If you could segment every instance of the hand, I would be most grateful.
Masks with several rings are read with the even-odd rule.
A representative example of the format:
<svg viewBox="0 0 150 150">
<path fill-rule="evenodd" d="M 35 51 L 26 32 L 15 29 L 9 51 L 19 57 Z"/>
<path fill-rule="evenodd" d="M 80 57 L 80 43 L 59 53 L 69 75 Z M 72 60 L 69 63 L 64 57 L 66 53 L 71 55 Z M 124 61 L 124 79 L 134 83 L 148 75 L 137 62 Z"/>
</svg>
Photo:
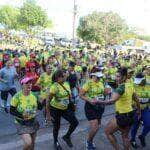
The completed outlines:
<svg viewBox="0 0 150 150">
<path fill-rule="evenodd" d="M 93 104 L 105 104 L 105 101 L 100 100 L 96 101 L 98 100 L 94 101 L 96 100 L 92 101 Z"/>
<path fill-rule="evenodd" d="M 89 102 L 93 105 L 95 105 L 99 103 L 99 100 L 96 99 L 98 98 L 93 98 L 92 101 Z"/>
<path fill-rule="evenodd" d="M 0 80 L 4 83 L 9 83 L 5 80 Z"/>
</svg>

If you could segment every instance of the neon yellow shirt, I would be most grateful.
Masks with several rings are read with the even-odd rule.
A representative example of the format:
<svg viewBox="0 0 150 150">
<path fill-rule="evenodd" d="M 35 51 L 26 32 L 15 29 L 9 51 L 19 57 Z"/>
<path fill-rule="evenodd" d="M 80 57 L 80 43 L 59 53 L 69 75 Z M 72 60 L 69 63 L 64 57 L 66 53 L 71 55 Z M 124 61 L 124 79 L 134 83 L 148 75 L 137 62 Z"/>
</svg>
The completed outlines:
<svg viewBox="0 0 150 150">
<path fill-rule="evenodd" d="M 115 106 L 116 112 L 121 113 L 127 113 L 132 111 L 133 110 L 132 105 L 133 104 L 132 101 L 132 96 L 134 92 L 134 90 L 133 86 L 127 83 L 120 85 L 119 86 L 115 91 L 117 93 L 120 95 L 121 95 L 121 96 L 117 102 L 116 101 Z"/>
<path fill-rule="evenodd" d="M 83 85 L 82 89 L 86 92 L 86 97 L 87 95 L 88 99 L 92 100 L 90 99 L 95 98 L 99 96 L 103 96 L 104 94 L 104 87 L 102 83 L 103 82 L 95 82 L 91 79 L 90 79 Z"/>
<path fill-rule="evenodd" d="M 16 94 L 14 96 L 11 101 L 11 106 L 16 107 L 18 112 L 22 114 L 23 115 L 24 113 L 28 113 L 28 117 L 29 115 L 28 119 L 30 119 L 35 118 L 37 109 L 38 108 L 37 99 L 31 92 L 28 96 L 25 96 L 22 92 L 21 90 L 20 92 L 19 92 Z"/>
<path fill-rule="evenodd" d="M 150 85 L 141 86 L 137 85 L 135 85 L 135 89 L 136 93 L 138 96 L 140 101 L 140 105 L 141 109 L 143 109 L 148 106 L 150 106 Z"/>
<path fill-rule="evenodd" d="M 52 100 L 51 99 L 50 105 L 58 109 L 65 110 L 67 109 L 69 102 L 69 97 L 68 93 L 61 85 L 56 82 L 55 83 L 54 82 L 50 88 L 50 92 L 48 93 L 55 95 Z M 69 92 L 70 94 L 71 92 L 70 87 L 68 83 L 66 81 L 63 85 Z"/>
<path fill-rule="evenodd" d="M 48 73 L 43 72 L 45 73 L 41 74 L 40 78 L 38 79 L 37 84 L 39 84 L 41 87 L 40 97 L 44 99 L 47 98 L 48 94 L 47 90 L 49 90 L 51 85 L 52 85 L 52 76 L 47 74 Z"/>
<path fill-rule="evenodd" d="M 82 67 L 81 66 L 77 66 L 76 64 L 75 69 L 75 71 L 81 73 L 82 71 Z"/>
<path fill-rule="evenodd" d="M 29 59 L 25 56 L 21 56 L 20 58 L 19 56 L 20 62 L 21 67 L 25 67 L 26 63 L 28 60 Z"/>
</svg>

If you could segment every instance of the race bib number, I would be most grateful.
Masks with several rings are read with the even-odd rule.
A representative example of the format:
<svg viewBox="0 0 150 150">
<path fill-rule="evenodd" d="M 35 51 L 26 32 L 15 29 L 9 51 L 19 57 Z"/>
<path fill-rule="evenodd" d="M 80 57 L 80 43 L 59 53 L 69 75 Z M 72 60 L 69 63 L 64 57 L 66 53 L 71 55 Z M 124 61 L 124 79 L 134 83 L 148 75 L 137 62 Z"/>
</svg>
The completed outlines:
<svg viewBox="0 0 150 150">
<path fill-rule="evenodd" d="M 96 97 L 98 98 L 95 99 L 100 100 L 104 100 L 104 95 L 102 94 Z"/>
<path fill-rule="evenodd" d="M 148 98 L 140 98 L 140 103 L 142 104 L 146 104 L 150 102 L 150 99 Z"/>
</svg>

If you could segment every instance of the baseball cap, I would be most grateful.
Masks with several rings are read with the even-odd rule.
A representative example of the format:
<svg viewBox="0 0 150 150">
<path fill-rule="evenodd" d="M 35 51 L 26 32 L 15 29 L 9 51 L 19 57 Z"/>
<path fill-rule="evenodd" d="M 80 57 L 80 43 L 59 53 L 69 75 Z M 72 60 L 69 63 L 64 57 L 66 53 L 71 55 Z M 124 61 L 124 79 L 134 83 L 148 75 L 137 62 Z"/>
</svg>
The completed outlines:
<svg viewBox="0 0 150 150">
<path fill-rule="evenodd" d="M 31 53 L 30 56 L 30 58 L 35 58 L 37 56 L 33 53 Z"/>
<path fill-rule="evenodd" d="M 24 84 L 26 84 L 34 79 L 30 77 L 26 77 L 24 78 L 19 82 L 23 85 Z"/>
<path fill-rule="evenodd" d="M 97 78 L 103 77 L 103 76 L 102 72 L 94 72 L 96 73 L 92 73 L 89 75 L 94 76 L 99 77 Z"/>
<path fill-rule="evenodd" d="M 134 83 L 136 84 L 140 84 L 145 78 L 145 77 L 142 73 L 138 73 L 134 79 Z"/>
</svg>

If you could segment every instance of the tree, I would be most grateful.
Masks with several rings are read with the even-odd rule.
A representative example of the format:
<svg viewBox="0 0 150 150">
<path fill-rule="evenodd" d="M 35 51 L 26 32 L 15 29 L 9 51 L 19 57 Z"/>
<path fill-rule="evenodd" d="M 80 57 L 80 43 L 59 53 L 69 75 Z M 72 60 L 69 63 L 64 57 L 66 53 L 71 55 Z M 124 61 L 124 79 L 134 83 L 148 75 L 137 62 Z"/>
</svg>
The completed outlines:
<svg viewBox="0 0 150 150">
<path fill-rule="evenodd" d="M 117 13 L 109 12 L 93 12 L 93 13 L 86 16 L 80 18 L 79 25 L 77 29 L 77 33 L 79 37 L 83 39 L 85 41 L 93 41 L 98 43 L 101 44 L 105 43 L 106 44 L 116 44 L 120 42 L 123 38 L 123 36 L 126 30 L 127 30 L 127 26 L 125 22 Z"/>
<path fill-rule="evenodd" d="M 35 1 L 33 0 L 29 0 L 27 1 L 22 5 L 24 6 L 20 8 L 20 17 L 19 19 L 21 27 L 22 28 L 28 31 L 28 29 L 32 29 L 30 28 L 37 26 L 45 27 L 50 26 L 51 28 L 52 24 L 52 23 L 49 19 L 48 21 L 48 17 L 45 11 L 46 10 L 43 10 L 40 6 L 36 5 Z"/>
<path fill-rule="evenodd" d="M 18 18 L 20 14 L 20 12 L 18 8 L 15 8 L 11 6 L 7 5 L 3 6 L 0 8 L 0 23 L 7 29 L 18 29 L 19 25 L 18 22 Z"/>
<path fill-rule="evenodd" d="M 143 40 L 150 42 L 150 35 L 138 35 L 138 39 Z"/>
</svg>

